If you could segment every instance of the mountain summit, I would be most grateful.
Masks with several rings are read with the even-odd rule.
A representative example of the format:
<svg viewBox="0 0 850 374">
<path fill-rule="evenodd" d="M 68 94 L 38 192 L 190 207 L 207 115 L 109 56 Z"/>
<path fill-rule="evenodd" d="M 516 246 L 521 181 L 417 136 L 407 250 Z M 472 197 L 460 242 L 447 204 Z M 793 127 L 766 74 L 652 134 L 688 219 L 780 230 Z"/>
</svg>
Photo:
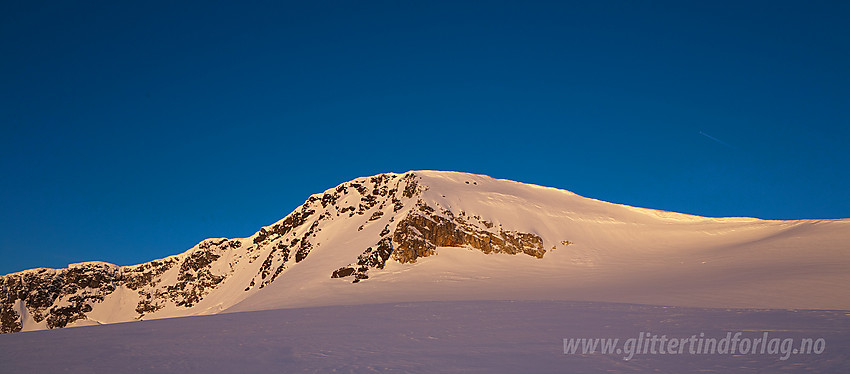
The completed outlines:
<svg viewBox="0 0 850 374">
<path fill-rule="evenodd" d="M 73 263 L 66 269 L 32 269 L 0 277 L 0 332 L 8 332 L 228 312 L 314 306 L 433 300 L 538 299 L 604 301 L 711 307 L 803 308 L 850 309 L 848 293 L 850 260 L 850 220 L 765 221 L 752 218 L 709 218 L 613 204 L 579 196 L 568 191 L 459 172 L 413 171 L 359 178 L 312 196 L 291 214 L 248 237 L 206 239 L 184 253 L 137 265 L 119 266 L 102 262 Z"/>
</svg>

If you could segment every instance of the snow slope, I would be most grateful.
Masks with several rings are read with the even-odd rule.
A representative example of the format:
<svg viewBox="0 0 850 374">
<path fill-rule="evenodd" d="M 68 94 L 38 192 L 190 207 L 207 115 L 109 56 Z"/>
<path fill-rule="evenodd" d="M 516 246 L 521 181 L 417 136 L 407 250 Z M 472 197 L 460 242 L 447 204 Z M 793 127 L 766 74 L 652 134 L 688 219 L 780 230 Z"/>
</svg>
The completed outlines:
<svg viewBox="0 0 850 374">
<path fill-rule="evenodd" d="M 82 328 L 0 335 L 0 372 L 18 373 L 366 373 L 788 373 L 844 373 L 850 365 L 850 317 L 846 312 L 820 311 L 727 310 L 600 303 L 549 301 L 455 301 L 378 304 L 275 310 L 168 319 Z M 686 350 L 681 355 L 641 354 L 624 361 L 625 354 L 563 354 L 564 338 L 635 338 L 640 332 L 682 338 L 702 333 L 708 338 L 718 338 L 741 330 L 746 338 L 759 337 L 765 332 L 782 339 L 824 338 L 825 350 L 819 354 L 789 354 L 784 361 L 781 354 L 691 354 Z"/>
<path fill-rule="evenodd" d="M 582 197 L 567 191 L 459 172 L 416 171 L 359 178 L 310 197 L 303 205 L 279 221 L 244 239 L 207 239 L 183 253 L 139 265 L 119 267 L 104 263 L 73 264 L 67 269 L 36 269 L 4 276 L 0 314 L 6 331 L 28 330 L 186 316 L 285 308 L 423 301 L 474 300 L 574 300 L 724 308 L 850 309 L 850 225 L 850 220 L 765 221 L 752 218 L 710 218 L 618 205 Z"/>
<path fill-rule="evenodd" d="M 326 277 L 319 269 L 334 268 L 341 258 L 349 258 L 367 243 L 342 229 L 322 238 L 323 247 L 316 250 L 306 262 L 317 268 L 294 269 L 262 291 L 248 297 L 227 311 L 241 311 L 327 305 L 406 301 L 492 299 L 582 300 L 707 307 L 850 309 L 850 224 L 850 220 L 767 221 L 750 218 L 710 218 L 618 205 L 587 198 L 566 191 L 465 173 L 417 171 L 421 186 L 428 186 L 421 196 L 427 205 L 491 222 L 497 227 L 540 235 L 547 251 L 542 258 L 496 253 L 487 254 L 468 247 L 440 247 L 436 255 L 418 259 L 412 265 L 389 261 L 385 269 L 371 273 L 369 280 L 353 285 Z"/>
</svg>

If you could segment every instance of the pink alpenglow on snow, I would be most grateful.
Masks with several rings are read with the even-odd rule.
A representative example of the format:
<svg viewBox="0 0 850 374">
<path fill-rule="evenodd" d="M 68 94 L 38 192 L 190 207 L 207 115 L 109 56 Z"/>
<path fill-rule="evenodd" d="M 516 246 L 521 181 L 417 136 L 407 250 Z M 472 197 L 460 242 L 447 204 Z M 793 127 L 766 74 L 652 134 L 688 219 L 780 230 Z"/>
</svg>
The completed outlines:
<svg viewBox="0 0 850 374">
<path fill-rule="evenodd" d="M 850 310 L 850 220 L 769 221 L 752 218 L 710 218 L 614 204 L 576 195 L 568 191 L 459 172 L 415 171 L 359 178 L 314 195 L 292 213 L 248 237 L 206 239 L 185 252 L 138 265 L 120 266 L 102 262 L 73 263 L 66 269 L 34 269 L 1 276 L 0 323 L 2 333 L 216 314 L 214 319 L 192 318 L 63 332 L 60 336 L 84 341 L 94 349 L 98 341 L 121 341 L 124 332 L 168 336 L 175 325 L 202 326 L 208 321 L 229 321 L 234 329 L 212 333 L 224 340 L 230 331 L 244 340 L 232 344 L 256 346 L 244 328 L 261 328 L 240 318 L 287 318 L 288 323 L 311 318 L 310 325 L 273 336 L 274 345 L 253 349 L 245 357 L 259 355 L 256 349 L 305 371 L 329 369 L 357 372 L 369 366 L 348 356 L 352 352 L 322 351 L 322 339 L 306 337 L 325 333 L 337 349 L 359 349 L 338 342 L 349 339 L 362 342 L 376 354 L 394 341 L 401 356 L 407 345 L 442 355 L 463 351 L 467 337 L 482 345 L 490 336 L 494 345 L 446 366 L 420 359 L 405 367 L 398 361 L 382 360 L 384 371 L 448 371 L 452 367 L 474 367 L 479 358 L 498 356 L 497 350 L 513 346 L 517 355 L 542 353 L 540 371 L 562 372 L 579 358 L 558 356 L 562 339 L 594 337 L 570 332 L 582 318 L 593 326 L 596 318 L 576 303 L 624 315 L 623 330 L 597 330 L 625 340 L 645 330 L 667 333 L 713 332 L 718 337 L 731 330 L 717 321 L 767 313 L 769 323 L 753 327 L 741 322 L 735 331 L 779 331 L 788 312 L 752 311 L 758 309 Z M 847 313 L 807 312 L 787 323 L 816 332 L 834 325 L 838 330 L 832 341 L 824 338 L 824 355 L 786 357 L 781 365 L 822 360 L 846 363 L 845 355 L 830 355 L 847 344 Z M 515 318 L 530 318 L 528 334 L 497 328 L 451 334 L 436 322 L 445 316 L 461 329 L 472 320 L 510 305 L 486 300 L 515 300 L 514 314 L 493 317 L 493 323 L 516 323 Z M 378 319 L 356 331 L 313 318 L 308 310 L 327 317 L 338 313 L 365 313 Z M 636 355 L 628 365 L 657 364 L 671 368 L 698 368 L 704 358 Z M 25 346 L 50 334 L 3 336 L 0 346 Z M 720 361 L 740 368 L 772 358 L 729 356 Z M 200 368 L 206 364 L 173 361 L 169 367 L 151 366 L 164 372 L 181 367 Z M 568 323 L 540 313 L 574 313 L 581 318 Z M 166 354 L 151 345 L 155 337 L 135 341 L 151 354 Z M 21 359 L 5 356 L 23 370 L 45 367 Z M 590 354 L 587 368 L 606 368 L 602 356 Z M 402 321 L 394 316 L 412 311 L 426 322 Z M 207 341 L 201 345 L 218 352 L 223 347 Z M 695 318 L 706 315 L 715 315 L 702 326 Z M 185 347 L 184 357 L 204 354 Z M 289 338 L 312 347 L 284 344 Z M 707 308 L 736 308 L 727 314 Z M 506 365 L 501 372 L 516 372 L 520 368 Z M 648 327 L 640 327 L 639 318 L 649 317 Z M 429 335 L 424 326 L 442 331 Z M 322 330 L 325 322 L 339 330 Z M 684 308 L 664 309 L 635 304 Z M 269 310 L 266 314 L 236 313 Z M 315 364 L 327 358 L 329 367 Z"/>
</svg>

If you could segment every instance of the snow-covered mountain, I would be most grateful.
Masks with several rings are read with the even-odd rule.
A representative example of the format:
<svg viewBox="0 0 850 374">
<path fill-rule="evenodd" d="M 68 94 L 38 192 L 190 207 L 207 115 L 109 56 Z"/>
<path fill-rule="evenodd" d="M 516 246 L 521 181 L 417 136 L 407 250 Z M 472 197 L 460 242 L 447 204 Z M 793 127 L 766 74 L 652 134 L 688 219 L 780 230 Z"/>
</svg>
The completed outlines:
<svg viewBox="0 0 850 374">
<path fill-rule="evenodd" d="M 709 218 L 620 205 L 582 197 L 567 191 L 459 172 L 415 171 L 359 178 L 313 196 L 285 218 L 244 239 L 206 239 L 184 253 L 133 266 L 121 266 L 100 262 L 73 263 L 66 269 L 32 269 L 0 277 L 0 331 L 9 332 L 182 316 L 298 307 L 408 301 L 466 300 L 577 300 L 708 307 L 850 309 L 850 220 L 767 221 L 751 218 Z"/>
</svg>

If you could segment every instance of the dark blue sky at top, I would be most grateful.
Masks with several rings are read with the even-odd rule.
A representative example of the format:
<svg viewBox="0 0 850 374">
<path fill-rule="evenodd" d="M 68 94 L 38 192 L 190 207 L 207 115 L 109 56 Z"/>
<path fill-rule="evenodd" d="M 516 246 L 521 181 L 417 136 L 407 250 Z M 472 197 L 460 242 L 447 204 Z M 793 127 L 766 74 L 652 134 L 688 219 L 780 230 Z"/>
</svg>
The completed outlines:
<svg viewBox="0 0 850 374">
<path fill-rule="evenodd" d="M 710 216 L 751 216 L 770 219 L 850 218 L 850 155 L 850 2 L 727 1 L 685 2 L 592 1 L 588 2 L 397 1 L 200 2 L 24 1 L 3 3 L 0 16 L 0 274 L 38 266 L 63 267 L 72 261 L 101 260 L 126 265 L 182 252 L 206 237 L 245 237 L 286 215 L 310 195 L 359 176 L 416 169 L 459 170 L 566 189 L 589 197 L 624 204 Z"/>
</svg>

